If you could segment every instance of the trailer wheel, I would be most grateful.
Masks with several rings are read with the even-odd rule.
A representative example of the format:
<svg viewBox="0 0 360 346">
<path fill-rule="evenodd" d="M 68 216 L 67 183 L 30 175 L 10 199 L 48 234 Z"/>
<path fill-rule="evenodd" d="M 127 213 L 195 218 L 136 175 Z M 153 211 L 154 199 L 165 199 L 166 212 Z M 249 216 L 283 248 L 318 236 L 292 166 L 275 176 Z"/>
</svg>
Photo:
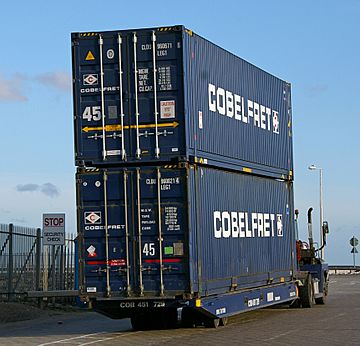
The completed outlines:
<svg viewBox="0 0 360 346">
<path fill-rule="evenodd" d="M 160 311 L 142 314 L 133 315 L 131 318 L 131 323 L 134 330 L 149 330 L 156 329 L 154 330 L 165 329 L 171 329 L 176 328 L 177 324 L 177 312 L 174 308 L 173 310 Z"/>
<path fill-rule="evenodd" d="M 301 303 L 299 298 L 298 298 L 294 300 L 289 304 L 290 309 L 291 308 L 299 308 L 301 307 Z"/>
<path fill-rule="evenodd" d="M 138 330 L 145 330 L 149 328 L 149 325 L 147 325 L 146 320 L 144 316 L 144 315 L 135 315 L 131 317 L 131 324 L 133 329 L 137 331 Z"/>
<path fill-rule="evenodd" d="M 326 301 L 326 297 L 324 296 L 322 297 L 315 298 L 315 303 L 319 305 L 324 305 Z"/>
<path fill-rule="evenodd" d="M 196 326 L 193 313 L 191 309 L 187 308 L 183 308 L 182 310 L 181 323 L 184 328 L 193 328 Z"/>
<path fill-rule="evenodd" d="M 305 281 L 303 286 L 299 286 L 299 293 L 301 306 L 304 308 L 311 308 L 313 305 L 315 301 L 314 296 L 312 284 L 312 278 L 310 273 Z"/>
<path fill-rule="evenodd" d="M 220 324 L 220 319 L 218 318 L 207 318 L 204 322 L 204 326 L 207 328 L 218 328 Z"/>
<path fill-rule="evenodd" d="M 220 318 L 220 326 L 226 326 L 228 323 L 228 317 L 222 317 L 224 318 Z"/>
<path fill-rule="evenodd" d="M 169 309 L 160 314 L 161 319 L 161 323 L 160 328 L 163 329 L 175 329 L 177 326 L 178 321 L 177 320 L 177 309 Z"/>
<path fill-rule="evenodd" d="M 325 281 L 323 289 L 323 296 L 318 298 L 315 298 L 315 303 L 320 305 L 324 305 L 326 303 L 326 299 L 328 294 L 328 282 L 325 276 Z"/>
</svg>

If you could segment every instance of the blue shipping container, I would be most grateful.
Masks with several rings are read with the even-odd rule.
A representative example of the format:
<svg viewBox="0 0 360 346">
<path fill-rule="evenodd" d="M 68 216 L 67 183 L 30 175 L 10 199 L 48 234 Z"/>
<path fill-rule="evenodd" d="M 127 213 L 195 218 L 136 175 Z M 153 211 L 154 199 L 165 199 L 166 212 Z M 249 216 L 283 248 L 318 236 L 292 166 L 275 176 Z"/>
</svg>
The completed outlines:
<svg viewBox="0 0 360 346">
<path fill-rule="evenodd" d="M 141 167 L 109 169 L 79 169 L 77 175 L 77 199 L 79 243 L 81 248 L 80 291 L 84 294 L 93 294 L 99 297 L 135 297 L 139 296 L 162 297 L 173 297 L 186 294 L 190 297 L 200 297 L 257 287 L 266 287 L 292 281 L 294 266 L 294 246 L 293 197 L 292 182 L 260 177 L 242 173 L 233 173 L 208 167 L 185 164 L 175 166 Z"/>
<path fill-rule="evenodd" d="M 277 78 L 188 30 L 181 26 L 175 27 L 72 34 L 74 115 L 75 125 L 75 162 L 80 166 L 157 164 L 167 162 L 187 161 L 288 179 L 292 177 L 293 164 L 292 145 L 291 95 L 290 84 Z"/>
</svg>

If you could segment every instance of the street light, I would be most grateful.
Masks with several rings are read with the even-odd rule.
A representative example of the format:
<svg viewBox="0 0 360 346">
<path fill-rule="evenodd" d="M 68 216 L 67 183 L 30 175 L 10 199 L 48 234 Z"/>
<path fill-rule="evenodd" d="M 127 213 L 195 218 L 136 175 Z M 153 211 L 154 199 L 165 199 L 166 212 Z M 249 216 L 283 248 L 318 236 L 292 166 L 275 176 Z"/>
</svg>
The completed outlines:
<svg viewBox="0 0 360 346">
<path fill-rule="evenodd" d="M 324 243 L 323 234 L 322 230 L 323 222 L 323 185 L 322 181 L 323 175 L 322 173 L 323 169 L 314 165 L 312 165 L 307 168 L 310 170 L 319 170 L 320 174 L 320 248 L 321 246 L 320 255 L 320 259 L 324 259 L 324 247 L 323 249 Z"/>
</svg>

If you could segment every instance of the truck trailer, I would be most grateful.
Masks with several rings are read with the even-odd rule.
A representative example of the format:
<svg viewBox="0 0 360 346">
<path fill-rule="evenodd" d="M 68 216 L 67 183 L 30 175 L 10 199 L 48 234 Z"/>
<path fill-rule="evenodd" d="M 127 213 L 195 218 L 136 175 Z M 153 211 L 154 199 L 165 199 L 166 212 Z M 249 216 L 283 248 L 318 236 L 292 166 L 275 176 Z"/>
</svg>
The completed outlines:
<svg viewBox="0 0 360 346">
<path fill-rule="evenodd" d="M 319 303 L 324 294 L 323 288 L 327 280 L 327 267 L 321 262 L 306 261 L 304 250 L 302 256 L 297 259 L 293 202 L 293 183 L 236 172 L 230 172 L 208 167 L 185 163 L 177 165 L 115 168 L 78 169 L 77 182 L 80 258 L 80 292 L 96 310 L 112 318 L 130 317 L 134 328 L 138 329 L 149 328 L 155 324 L 175 325 L 180 314 L 184 325 L 203 324 L 207 326 L 225 324 L 228 317 L 238 313 L 285 302 L 294 303 L 300 298 L 303 306 L 310 308 L 315 297 Z M 299 269 L 301 259 L 305 272 Z"/>
<path fill-rule="evenodd" d="M 292 120 L 290 84 L 266 72 L 210 42 L 182 26 L 143 29 L 77 33 L 72 34 L 75 154 L 76 173 L 79 282 L 80 297 L 98 311 L 112 318 L 130 318 L 134 329 L 159 328 L 173 326 L 180 322 L 186 326 L 204 325 L 211 328 L 226 324 L 228 317 L 239 313 L 277 304 L 285 303 L 306 307 L 326 301 L 328 275 L 327 265 L 317 257 L 312 236 L 308 246 L 297 240 L 293 190 Z"/>
</svg>

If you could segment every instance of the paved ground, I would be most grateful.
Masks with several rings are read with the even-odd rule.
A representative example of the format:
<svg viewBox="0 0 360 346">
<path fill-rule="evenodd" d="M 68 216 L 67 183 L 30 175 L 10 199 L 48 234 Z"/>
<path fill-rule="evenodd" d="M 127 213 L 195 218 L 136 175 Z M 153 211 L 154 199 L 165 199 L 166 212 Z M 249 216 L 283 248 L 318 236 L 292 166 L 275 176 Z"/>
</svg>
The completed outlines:
<svg viewBox="0 0 360 346">
<path fill-rule="evenodd" d="M 360 275 L 333 275 L 331 279 L 330 288 L 331 292 L 326 305 L 307 309 L 272 308 L 260 310 L 239 315 L 231 319 L 229 325 L 215 330 L 202 328 L 136 332 L 132 331 L 129 320 L 112 320 L 92 312 L 82 313 L 70 313 L 33 320 L 0 325 L 0 345 L 94 345 L 104 346 L 109 345 L 239 345 L 327 345 L 360 345 Z"/>
</svg>

